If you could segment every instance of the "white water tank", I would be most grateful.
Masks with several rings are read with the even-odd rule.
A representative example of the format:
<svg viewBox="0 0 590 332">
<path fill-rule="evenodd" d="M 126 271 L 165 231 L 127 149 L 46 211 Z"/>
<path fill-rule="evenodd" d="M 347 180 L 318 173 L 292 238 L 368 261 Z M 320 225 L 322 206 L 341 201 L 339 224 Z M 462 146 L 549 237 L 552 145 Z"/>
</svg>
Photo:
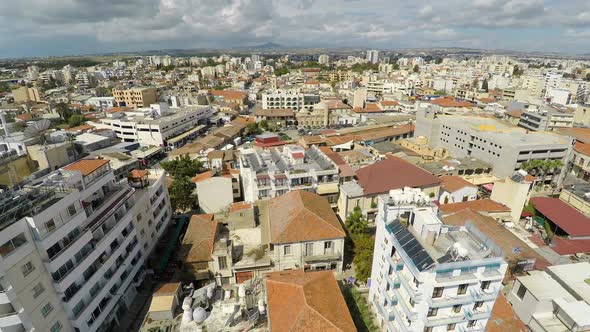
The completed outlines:
<svg viewBox="0 0 590 332">
<path fill-rule="evenodd" d="M 188 310 L 184 310 L 184 312 L 182 318 L 182 322 L 186 323 L 190 323 L 193 319 L 193 315 L 191 309 L 189 308 Z"/>
<path fill-rule="evenodd" d="M 193 318 L 195 322 L 199 324 L 203 322 L 204 322 L 207 317 L 207 313 L 205 309 L 200 307 L 198 307 L 194 309 L 193 314 Z"/>
<path fill-rule="evenodd" d="M 259 299 L 258 302 L 258 310 L 260 314 L 264 314 L 265 312 L 265 306 L 264 301 L 263 299 Z"/>
</svg>

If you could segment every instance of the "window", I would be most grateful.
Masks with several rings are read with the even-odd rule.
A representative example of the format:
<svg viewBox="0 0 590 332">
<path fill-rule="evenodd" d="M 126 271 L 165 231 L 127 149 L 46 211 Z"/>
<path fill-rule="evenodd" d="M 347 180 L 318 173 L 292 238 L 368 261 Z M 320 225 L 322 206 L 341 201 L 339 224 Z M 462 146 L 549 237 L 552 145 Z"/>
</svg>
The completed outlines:
<svg viewBox="0 0 590 332">
<path fill-rule="evenodd" d="M 411 298 L 410 297 L 409 302 L 410 306 L 413 307 L 415 306 L 415 301 Z"/>
<path fill-rule="evenodd" d="M 428 312 L 427 317 L 432 317 L 437 315 L 438 309 L 439 308 L 429 308 Z"/>
<path fill-rule="evenodd" d="M 433 327 L 425 327 L 424 330 L 424 332 L 432 332 L 433 331 Z"/>
<path fill-rule="evenodd" d="M 475 303 L 473 307 L 473 310 L 476 310 L 482 307 L 483 305 L 483 301 L 479 301 L 475 302 Z"/>
<path fill-rule="evenodd" d="M 468 284 L 460 284 L 458 288 L 457 295 L 462 295 L 466 294 L 468 286 Z"/>
<path fill-rule="evenodd" d="M 21 268 L 23 275 L 23 277 L 25 277 L 32 272 L 35 268 L 33 264 L 29 261 L 30 262 L 25 263 Z"/>
<path fill-rule="evenodd" d="M 459 313 L 461 311 L 462 305 L 460 304 L 456 305 L 453 305 L 452 310 L 453 313 Z"/>
<path fill-rule="evenodd" d="M 283 254 L 286 255 L 290 255 L 291 253 L 291 246 L 289 245 L 285 245 L 283 248 L 283 252 L 284 250 Z"/>
<path fill-rule="evenodd" d="M 332 253 L 332 247 L 333 249 L 332 241 L 328 241 L 324 242 L 324 254 L 328 254 Z"/>
<path fill-rule="evenodd" d="M 5 257 L 12 253 L 15 250 L 27 242 L 26 238 L 24 234 L 25 233 L 21 233 L 9 241 L 0 246 L 0 256 Z"/>
<path fill-rule="evenodd" d="M 32 290 L 33 294 L 33 297 L 36 298 L 40 295 L 46 290 L 41 282 L 34 286 Z"/>
<path fill-rule="evenodd" d="M 53 307 L 51 303 L 47 303 L 46 305 L 41 308 L 41 312 L 43 316 L 43 317 L 47 317 L 51 312 L 53 309 Z"/>
<path fill-rule="evenodd" d="M 76 209 L 75 204 L 74 206 L 73 204 L 68 207 L 68 212 L 70 216 L 74 216 L 76 213 Z"/>
<path fill-rule="evenodd" d="M 447 331 L 450 331 L 455 330 L 456 324 L 454 323 L 452 324 L 448 324 L 447 327 Z"/>
<path fill-rule="evenodd" d="M 517 294 L 518 298 L 523 299 L 525 295 L 526 291 L 526 287 L 525 286 L 521 284 L 517 292 Z"/>
<path fill-rule="evenodd" d="M 477 321 L 475 320 L 470 320 L 467 325 L 468 328 L 474 327 L 476 325 Z"/>
<path fill-rule="evenodd" d="M 433 291 L 433 293 L 432 297 L 434 298 L 438 298 L 442 297 L 443 291 L 444 291 L 444 287 L 435 287 Z"/>
<path fill-rule="evenodd" d="M 489 289 L 491 282 L 492 281 L 483 281 L 481 284 L 481 290 L 485 290 Z"/>
<path fill-rule="evenodd" d="M 44 224 L 44 225 L 47 232 L 49 232 L 53 231 L 56 227 L 55 223 L 53 219 L 51 219 Z"/>
<path fill-rule="evenodd" d="M 219 269 L 227 269 L 227 260 L 226 256 L 219 256 L 218 259 Z"/>
<path fill-rule="evenodd" d="M 313 243 L 306 243 L 305 246 L 305 255 L 308 256 L 312 256 L 313 254 Z"/>
<path fill-rule="evenodd" d="M 61 331 L 62 325 L 59 321 L 57 321 L 51 326 L 50 331 L 51 332 L 57 332 Z"/>
</svg>

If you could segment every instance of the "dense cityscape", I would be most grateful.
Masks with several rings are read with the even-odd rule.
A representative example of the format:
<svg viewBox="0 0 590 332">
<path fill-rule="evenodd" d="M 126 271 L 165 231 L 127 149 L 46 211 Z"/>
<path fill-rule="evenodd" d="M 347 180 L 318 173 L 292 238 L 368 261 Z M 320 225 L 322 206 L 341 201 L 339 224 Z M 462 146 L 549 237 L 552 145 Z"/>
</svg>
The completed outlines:
<svg viewBox="0 0 590 332">
<path fill-rule="evenodd" d="M 183 332 L 200 331 L 590 331 L 590 60 L 582 56 L 454 48 L 372 49 L 362 48 L 290 49 L 273 42 L 247 48 L 114 53 L 80 56 L 0 59 L 0 331 L 94 332 L 99 331 Z"/>
</svg>

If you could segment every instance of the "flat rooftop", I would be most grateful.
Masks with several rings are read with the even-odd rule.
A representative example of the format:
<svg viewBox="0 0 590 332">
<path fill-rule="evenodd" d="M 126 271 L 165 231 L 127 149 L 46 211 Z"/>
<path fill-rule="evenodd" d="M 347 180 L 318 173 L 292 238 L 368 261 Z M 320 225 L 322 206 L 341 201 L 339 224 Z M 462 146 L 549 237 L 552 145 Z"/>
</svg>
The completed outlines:
<svg viewBox="0 0 590 332">
<path fill-rule="evenodd" d="M 590 263 L 586 262 L 581 262 L 581 263 L 557 265 L 549 266 L 547 269 L 547 273 L 551 275 L 561 283 L 564 287 L 568 288 L 581 299 L 590 304 Z"/>
<path fill-rule="evenodd" d="M 529 275 L 519 277 L 518 279 L 535 298 L 540 301 L 548 301 L 558 297 L 561 297 L 569 302 L 575 300 L 571 294 L 546 272 L 533 270 L 534 271 L 529 271 Z"/>
</svg>

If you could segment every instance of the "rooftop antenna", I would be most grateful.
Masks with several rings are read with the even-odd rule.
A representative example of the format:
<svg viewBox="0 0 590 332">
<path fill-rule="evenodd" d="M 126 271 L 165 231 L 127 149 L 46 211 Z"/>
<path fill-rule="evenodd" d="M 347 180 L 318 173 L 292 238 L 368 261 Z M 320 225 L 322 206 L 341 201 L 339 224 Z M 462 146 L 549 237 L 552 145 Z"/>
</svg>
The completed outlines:
<svg viewBox="0 0 590 332">
<path fill-rule="evenodd" d="M 24 134 L 26 138 L 31 138 L 35 137 L 39 138 L 40 145 L 46 146 L 46 139 L 45 135 L 51 124 L 51 122 L 47 119 L 43 119 L 38 121 L 34 122 L 26 127 Z"/>
</svg>

